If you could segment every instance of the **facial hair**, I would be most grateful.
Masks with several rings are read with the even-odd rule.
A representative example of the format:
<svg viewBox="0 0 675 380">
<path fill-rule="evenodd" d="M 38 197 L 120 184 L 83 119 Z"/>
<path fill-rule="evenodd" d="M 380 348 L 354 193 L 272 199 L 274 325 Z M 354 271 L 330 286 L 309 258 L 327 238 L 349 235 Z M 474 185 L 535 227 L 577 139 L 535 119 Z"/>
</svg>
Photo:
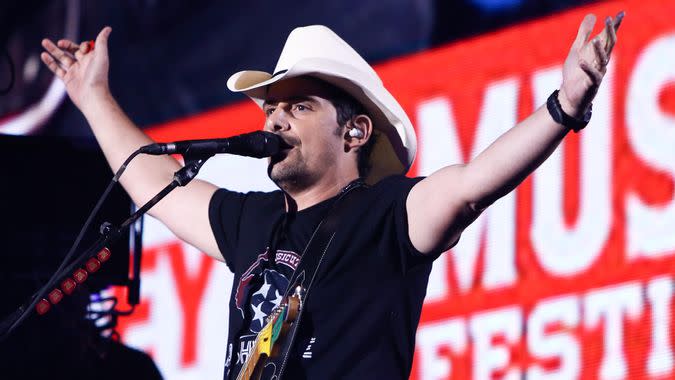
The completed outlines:
<svg viewBox="0 0 675 380">
<path fill-rule="evenodd" d="M 308 187 L 312 182 L 312 177 L 306 160 L 297 144 L 293 141 L 288 142 L 294 147 L 287 151 L 282 152 L 270 158 L 268 166 L 268 175 L 273 182 L 281 189 L 287 192 L 297 191 Z"/>
</svg>

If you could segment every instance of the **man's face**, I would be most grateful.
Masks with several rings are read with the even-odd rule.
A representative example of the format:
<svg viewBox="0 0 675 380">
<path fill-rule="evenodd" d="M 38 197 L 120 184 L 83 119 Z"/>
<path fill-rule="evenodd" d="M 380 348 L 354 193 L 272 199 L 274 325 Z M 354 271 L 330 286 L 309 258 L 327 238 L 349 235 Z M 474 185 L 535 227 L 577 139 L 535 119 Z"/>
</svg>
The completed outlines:
<svg viewBox="0 0 675 380">
<path fill-rule="evenodd" d="M 293 147 L 283 151 L 269 160 L 268 175 L 281 189 L 301 189 L 306 188 L 317 182 L 321 177 L 334 174 L 337 170 L 338 160 L 345 159 L 343 133 L 337 122 L 336 110 L 330 100 L 330 88 L 318 80 L 307 77 L 296 77 L 277 82 L 269 86 L 263 110 L 266 116 L 265 130 L 276 133 Z"/>
</svg>

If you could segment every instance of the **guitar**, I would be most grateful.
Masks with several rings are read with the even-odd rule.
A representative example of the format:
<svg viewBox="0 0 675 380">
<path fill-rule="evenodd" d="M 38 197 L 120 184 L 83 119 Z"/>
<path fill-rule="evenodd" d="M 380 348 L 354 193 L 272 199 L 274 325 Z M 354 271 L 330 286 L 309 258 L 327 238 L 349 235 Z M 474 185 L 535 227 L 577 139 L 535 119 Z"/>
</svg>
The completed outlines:
<svg viewBox="0 0 675 380">
<path fill-rule="evenodd" d="M 265 324 L 258 334 L 249 355 L 243 365 L 236 379 L 239 380 L 259 380 L 263 372 L 263 369 L 270 359 L 277 358 L 281 353 L 281 348 L 286 339 L 302 308 L 305 290 L 301 286 L 297 286 L 292 295 L 284 298 L 278 307 L 273 310 L 267 318 Z"/>
</svg>

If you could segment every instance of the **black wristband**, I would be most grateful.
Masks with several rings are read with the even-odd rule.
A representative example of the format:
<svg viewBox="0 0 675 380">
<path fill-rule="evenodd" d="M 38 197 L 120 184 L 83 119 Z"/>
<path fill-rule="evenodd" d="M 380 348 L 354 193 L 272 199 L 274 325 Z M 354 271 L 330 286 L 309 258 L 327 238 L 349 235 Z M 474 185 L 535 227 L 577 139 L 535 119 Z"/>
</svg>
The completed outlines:
<svg viewBox="0 0 675 380">
<path fill-rule="evenodd" d="M 555 90 L 549 97 L 547 101 L 547 108 L 554 121 L 568 128 L 572 129 L 575 133 L 586 127 L 590 120 L 592 115 L 592 106 L 589 106 L 587 112 L 583 115 L 583 119 L 578 119 L 565 113 L 562 108 L 558 98 L 559 90 Z"/>
</svg>

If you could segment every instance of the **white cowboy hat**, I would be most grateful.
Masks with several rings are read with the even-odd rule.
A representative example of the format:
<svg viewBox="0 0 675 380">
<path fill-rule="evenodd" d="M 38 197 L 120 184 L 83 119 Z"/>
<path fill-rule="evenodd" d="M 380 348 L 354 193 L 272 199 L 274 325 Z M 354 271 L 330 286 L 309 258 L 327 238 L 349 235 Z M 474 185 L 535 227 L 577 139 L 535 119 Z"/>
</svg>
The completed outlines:
<svg viewBox="0 0 675 380">
<path fill-rule="evenodd" d="M 288 37 L 278 61 L 273 74 L 260 71 L 241 71 L 231 76 L 227 82 L 228 88 L 234 92 L 243 92 L 262 107 L 266 94 L 267 86 L 282 79 L 306 75 L 318 78 L 334 85 L 351 95 L 365 107 L 374 124 L 374 129 L 378 137 L 370 158 L 371 170 L 366 182 L 374 183 L 389 175 L 406 173 L 412 164 L 416 153 L 416 136 L 411 122 L 400 105 L 384 86 L 381 80 L 369 64 L 350 46 L 330 29 L 320 25 L 295 28 Z"/>
</svg>

